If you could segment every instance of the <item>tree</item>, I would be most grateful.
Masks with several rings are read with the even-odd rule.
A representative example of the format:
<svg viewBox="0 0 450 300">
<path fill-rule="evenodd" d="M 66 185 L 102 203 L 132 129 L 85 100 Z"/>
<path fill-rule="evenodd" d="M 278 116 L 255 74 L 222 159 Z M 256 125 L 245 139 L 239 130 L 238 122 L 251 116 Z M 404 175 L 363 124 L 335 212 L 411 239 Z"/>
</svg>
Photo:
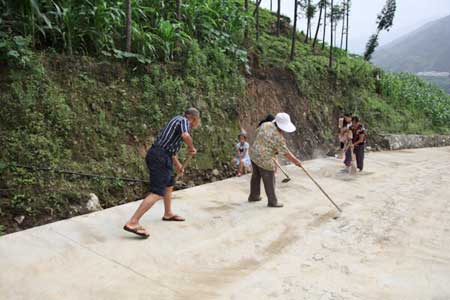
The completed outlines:
<svg viewBox="0 0 450 300">
<path fill-rule="evenodd" d="M 339 21 L 341 21 L 343 16 L 342 11 L 343 11 L 340 5 L 338 4 L 332 7 L 333 21 L 333 26 L 334 34 L 333 32 L 334 39 L 334 43 L 335 47 L 336 47 L 338 39 L 337 31 L 338 29 L 338 25 Z"/>
<path fill-rule="evenodd" d="M 350 10 L 351 0 L 347 0 L 346 9 L 346 35 L 345 50 L 346 54 L 348 51 L 348 46 L 349 28 L 349 16 Z"/>
<path fill-rule="evenodd" d="M 329 60 L 329 66 L 330 70 L 332 68 L 333 50 L 333 32 L 334 14 L 333 10 L 334 6 L 333 4 L 334 4 L 333 0 L 331 0 L 331 5 L 330 22 L 331 29 L 330 32 L 330 43 Z"/>
<path fill-rule="evenodd" d="M 177 20 L 181 20 L 181 12 L 182 0 L 176 0 L 176 14 Z"/>
<path fill-rule="evenodd" d="M 371 36 L 368 41 L 366 45 L 366 49 L 364 55 L 364 59 L 369 62 L 373 54 L 378 45 L 378 41 L 379 35 L 383 30 L 389 31 L 392 26 L 393 26 L 393 22 L 395 17 L 396 7 L 396 0 L 387 0 L 386 3 L 381 12 L 377 17 L 377 28 L 376 33 Z"/>
<path fill-rule="evenodd" d="M 345 0 L 344 1 L 341 5 L 342 6 L 341 10 L 342 18 L 341 37 L 341 43 L 339 45 L 339 49 L 343 49 L 342 48 L 344 45 L 345 26 L 345 11 L 346 11 L 345 7 L 346 3 Z"/>
<path fill-rule="evenodd" d="M 294 5 L 294 21 L 292 35 L 291 51 L 290 55 L 290 59 L 293 60 L 295 56 L 295 45 L 297 33 L 297 24 L 298 12 L 298 8 L 299 4 L 297 0 L 294 0 L 295 4 Z"/>
<path fill-rule="evenodd" d="M 319 10 L 319 15 L 316 30 L 313 43 L 313 48 L 314 50 L 318 37 L 318 35 L 322 20 L 322 13 L 326 4 L 326 0 L 320 0 L 318 4 Z"/>
<path fill-rule="evenodd" d="M 126 52 L 131 52 L 131 44 L 132 24 L 132 13 L 131 0 L 126 0 L 125 3 L 126 20 L 125 33 L 126 38 L 125 49 Z"/>
<path fill-rule="evenodd" d="M 248 24 L 246 21 L 245 25 L 244 36 L 245 43 L 247 43 L 248 39 Z M 250 0 L 245 0 L 244 3 L 244 9 L 247 14 L 248 12 L 248 1 Z"/>
<path fill-rule="evenodd" d="M 308 36 L 310 28 L 311 20 L 311 19 L 308 13 L 309 13 L 309 9 L 311 4 L 311 0 L 307 0 L 306 7 L 305 16 L 306 14 L 307 20 L 307 27 L 305 37 L 305 41 L 303 42 L 307 43 L 308 41 Z"/>
<path fill-rule="evenodd" d="M 311 24 L 311 20 L 313 19 L 317 9 L 315 5 L 311 4 L 311 0 L 307 0 L 306 7 L 305 5 L 306 11 L 307 25 L 307 29 L 306 33 L 305 42 L 306 44 L 308 42 L 308 38 L 311 39 L 311 31 L 312 33 Z"/>
<path fill-rule="evenodd" d="M 259 39 L 260 31 L 259 12 L 259 6 L 262 0 L 259 0 L 259 1 L 256 5 L 255 13 L 256 25 L 255 24 L 256 28 L 256 41 L 260 40 Z"/>
<path fill-rule="evenodd" d="M 323 33 L 322 46 L 322 50 L 326 49 L 325 48 L 326 31 L 327 19 L 327 6 L 328 4 L 326 0 L 324 2 L 324 20 Z"/>
<path fill-rule="evenodd" d="M 256 39 L 258 42 L 259 38 L 260 31 L 259 14 L 259 8 L 262 1 L 263 0 L 257 0 L 256 4 L 254 5 L 256 6 L 254 11 L 253 14 L 255 16 L 256 24 Z"/>
<path fill-rule="evenodd" d="M 277 31 L 276 33 L 278 37 L 280 35 L 281 25 L 281 11 L 280 13 L 281 0 L 278 0 L 277 5 Z"/>
<path fill-rule="evenodd" d="M 345 0 L 341 3 L 340 12 L 340 18 L 342 21 L 341 34 L 340 47 L 338 48 L 343 49 L 344 38 L 346 31 L 346 19 L 345 21 L 346 15 L 346 7 L 347 3 L 346 0 Z"/>
</svg>

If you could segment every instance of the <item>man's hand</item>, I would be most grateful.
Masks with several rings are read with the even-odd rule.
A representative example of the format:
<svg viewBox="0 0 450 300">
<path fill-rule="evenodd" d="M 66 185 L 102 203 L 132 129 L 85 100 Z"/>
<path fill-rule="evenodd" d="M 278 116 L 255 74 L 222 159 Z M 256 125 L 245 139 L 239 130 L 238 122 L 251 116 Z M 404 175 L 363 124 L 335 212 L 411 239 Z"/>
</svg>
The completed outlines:
<svg viewBox="0 0 450 300">
<path fill-rule="evenodd" d="M 289 151 L 285 153 L 285 157 L 294 164 L 299 167 L 302 167 L 302 165 L 301 161 L 297 158 Z"/>
<path fill-rule="evenodd" d="M 196 148 L 192 146 L 193 147 L 189 147 L 188 150 L 188 152 L 190 156 L 194 156 L 197 152 Z"/>
<path fill-rule="evenodd" d="M 188 152 L 190 156 L 194 156 L 197 152 L 193 144 L 193 141 L 189 133 L 187 132 L 186 132 L 181 135 L 183 140 L 186 144 L 188 147 Z"/>
<path fill-rule="evenodd" d="M 177 174 L 180 175 L 184 174 L 185 170 L 182 164 L 180 163 L 176 165 Z"/>
</svg>

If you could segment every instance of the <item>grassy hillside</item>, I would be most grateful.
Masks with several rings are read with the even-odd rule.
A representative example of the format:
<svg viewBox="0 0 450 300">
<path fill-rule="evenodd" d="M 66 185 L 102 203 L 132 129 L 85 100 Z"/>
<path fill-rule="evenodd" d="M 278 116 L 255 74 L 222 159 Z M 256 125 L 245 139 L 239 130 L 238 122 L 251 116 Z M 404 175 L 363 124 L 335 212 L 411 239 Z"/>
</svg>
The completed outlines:
<svg viewBox="0 0 450 300">
<path fill-rule="evenodd" d="M 413 76 L 388 74 L 361 59 L 336 49 L 334 69 L 328 69 L 328 48 L 313 50 L 310 43 L 301 42 L 304 38 L 299 33 L 295 59 L 289 62 L 290 28 L 284 20 L 281 37 L 274 35 L 276 16 L 265 10 L 261 11 L 261 36 L 256 42 L 252 14 L 243 12 L 241 2 L 211 1 L 193 1 L 183 7 L 183 21 L 176 21 L 172 7 L 156 3 L 135 2 L 140 5 L 134 12 L 133 53 L 118 50 L 123 14 L 118 14 L 119 21 L 92 24 L 78 15 L 81 24 L 68 31 L 66 22 L 61 25 L 60 30 L 77 36 L 68 42 L 44 26 L 45 37 L 24 27 L 4 27 L 14 20 L 12 12 L 0 28 L 0 113 L 2 117 L 0 124 L 0 232 L 9 232 L 83 213 L 83 205 L 91 192 L 96 193 L 105 208 L 136 199 L 146 192 L 146 184 L 134 184 L 121 180 L 109 180 L 25 169 L 16 165 L 47 167 L 118 177 L 147 178 L 143 157 L 159 128 L 171 117 L 193 104 L 202 111 L 202 127 L 194 136 L 199 153 L 187 178 L 196 183 L 213 180 L 212 169 L 217 168 L 222 176 L 230 176 L 229 162 L 233 154 L 232 147 L 241 124 L 250 130 L 266 112 L 288 111 L 300 128 L 289 141 L 291 147 L 305 158 L 312 157 L 317 149 L 331 147 L 335 141 L 335 119 L 341 112 L 348 111 L 361 115 L 372 136 L 377 132 L 446 133 L 450 132 L 450 97 L 438 89 Z M 120 1 L 103 2 L 103 11 L 114 12 L 121 8 Z M 19 216 L 26 216 L 20 225 L 13 219 Z M 245 25 L 249 27 L 249 39 L 244 39 Z M 47 13 L 54 28 L 59 19 L 50 19 L 53 14 Z M 108 19 L 110 15 L 105 13 L 96 17 Z M 72 11 L 75 17 L 79 8 L 74 5 Z M 94 38 L 109 35 L 111 40 Z"/>
</svg>

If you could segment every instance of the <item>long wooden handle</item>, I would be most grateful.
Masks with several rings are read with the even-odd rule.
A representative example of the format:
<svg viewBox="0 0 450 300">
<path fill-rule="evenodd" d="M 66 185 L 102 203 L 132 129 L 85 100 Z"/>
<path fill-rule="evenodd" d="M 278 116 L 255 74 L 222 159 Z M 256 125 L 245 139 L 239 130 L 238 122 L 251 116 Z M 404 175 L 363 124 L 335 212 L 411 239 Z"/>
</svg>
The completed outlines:
<svg viewBox="0 0 450 300">
<path fill-rule="evenodd" d="M 339 212 L 342 212 L 341 208 L 334 202 L 331 198 L 323 189 L 309 173 L 302 165 L 300 166 L 305 173 L 315 184 L 320 190 L 328 199 L 336 208 Z"/>
<path fill-rule="evenodd" d="M 289 176 L 284 170 L 281 166 L 276 159 L 273 159 L 273 160 L 277 166 L 287 178 L 291 178 Z"/>
<path fill-rule="evenodd" d="M 189 155 L 183 164 L 183 168 L 186 168 L 192 159 L 194 157 L 191 155 Z"/>
<path fill-rule="evenodd" d="M 189 155 L 186 159 L 183 164 L 183 169 L 185 169 L 188 165 L 192 159 L 194 157 L 191 155 Z M 182 174 L 177 174 L 176 177 L 177 178 L 182 176 Z"/>
</svg>

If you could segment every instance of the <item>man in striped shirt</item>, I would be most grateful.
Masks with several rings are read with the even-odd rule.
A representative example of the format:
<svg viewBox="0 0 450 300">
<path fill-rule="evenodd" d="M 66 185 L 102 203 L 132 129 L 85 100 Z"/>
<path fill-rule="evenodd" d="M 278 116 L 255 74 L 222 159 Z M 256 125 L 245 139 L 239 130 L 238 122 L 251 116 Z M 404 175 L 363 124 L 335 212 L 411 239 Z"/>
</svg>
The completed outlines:
<svg viewBox="0 0 450 300">
<path fill-rule="evenodd" d="M 159 133 L 153 145 L 148 151 L 145 159 L 150 175 L 150 193 L 142 202 L 132 217 L 125 225 L 123 229 L 146 238 L 150 235 L 139 223 L 140 218 L 152 207 L 154 203 L 163 198 L 165 210 L 163 218 L 164 221 L 183 221 L 185 219 L 173 213 L 171 209 L 171 196 L 175 182 L 175 178 L 173 172 L 174 165 L 178 174 L 182 174 L 184 169 L 177 156 L 177 152 L 179 151 L 183 142 L 187 145 L 189 155 L 192 156 L 196 154 L 196 150 L 193 144 L 193 141 L 189 132 L 191 128 L 196 129 L 200 123 L 200 114 L 198 110 L 194 108 L 190 108 L 185 111 L 184 116 L 177 116 L 171 119 Z"/>
</svg>

